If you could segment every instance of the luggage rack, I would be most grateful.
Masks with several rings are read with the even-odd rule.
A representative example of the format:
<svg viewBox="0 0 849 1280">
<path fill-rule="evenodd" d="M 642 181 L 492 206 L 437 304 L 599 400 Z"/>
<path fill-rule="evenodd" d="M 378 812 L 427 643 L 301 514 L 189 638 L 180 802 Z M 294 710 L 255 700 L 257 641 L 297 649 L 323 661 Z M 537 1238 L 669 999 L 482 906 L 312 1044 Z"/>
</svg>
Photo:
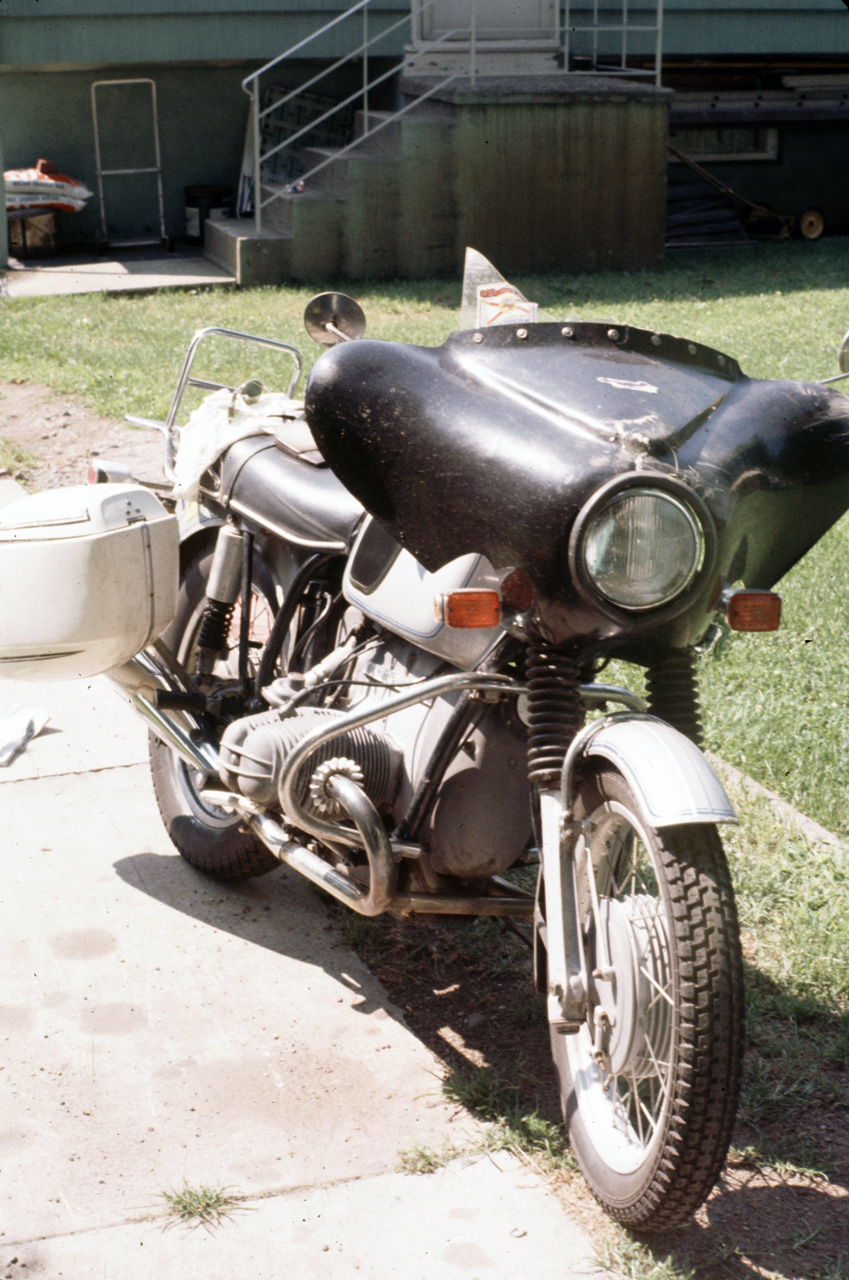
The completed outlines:
<svg viewBox="0 0 849 1280">
<path fill-rule="evenodd" d="M 96 81 L 91 84 L 91 94 L 97 176 L 103 241 L 109 247 L 132 247 L 165 243 L 169 240 L 165 224 L 160 145 L 156 88 L 155 82 L 149 78 L 134 78 Z M 155 164 L 151 166 L 132 168 L 104 169 L 102 163 L 97 105 L 97 88 L 137 85 L 145 84 L 150 85 L 152 125 Z M 156 178 L 160 232 L 160 236 L 117 239 L 109 239 L 106 212 L 103 177 L 127 176 L 152 173 Z"/>
<path fill-rule="evenodd" d="M 199 344 L 211 337 L 221 337 L 254 346 L 283 352 L 293 360 L 295 366 L 286 391 L 287 398 L 291 399 L 301 375 L 302 363 L 298 349 L 288 343 L 215 326 L 200 329 L 195 333 L 189 346 L 165 422 L 129 414 L 124 415 L 124 420 L 131 425 L 161 432 L 164 436 L 166 451 L 165 474 L 172 482 L 176 480 L 175 466 L 179 429 L 175 424 L 185 390 L 189 386 L 209 391 L 225 390 L 234 391 L 234 387 L 228 384 L 192 377 L 191 371 Z"/>
</svg>

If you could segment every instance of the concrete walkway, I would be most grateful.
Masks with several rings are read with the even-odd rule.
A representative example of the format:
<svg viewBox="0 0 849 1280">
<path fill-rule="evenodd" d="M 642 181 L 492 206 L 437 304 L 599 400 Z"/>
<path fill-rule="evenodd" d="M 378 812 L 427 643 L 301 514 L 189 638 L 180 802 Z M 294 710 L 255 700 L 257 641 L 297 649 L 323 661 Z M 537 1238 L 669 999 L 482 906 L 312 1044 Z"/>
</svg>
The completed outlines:
<svg viewBox="0 0 849 1280">
<path fill-rule="evenodd" d="M 199 876 L 175 854 L 161 825 L 150 786 L 144 729 L 102 678 L 72 685 L 0 683 L 0 720 L 22 704 L 50 711 L 50 724 L 0 776 L 0 1274 L 11 1277 L 195 1280 L 291 1280 L 345 1277 L 415 1280 L 465 1278 L 563 1280 L 594 1273 L 591 1242 L 532 1171 L 504 1155 L 454 1160 L 433 1176 L 399 1174 L 399 1149 L 462 1147 L 477 1132 L 471 1119 L 442 1103 L 436 1061 L 409 1030 L 375 978 L 346 946 L 319 896 L 285 869 L 230 888 Z M 162 1194 L 184 1186 L 226 1187 L 246 1200 L 214 1231 L 192 1230 L 164 1218 Z"/>
<path fill-rule="evenodd" d="M 10 259 L 5 276 L 0 272 L 0 295 L 17 298 L 96 292 L 122 292 L 159 290 L 165 288 L 195 288 L 235 285 L 234 277 L 198 254 L 183 256 L 176 254 L 159 257 L 129 252 L 114 260 L 99 259 L 86 262 L 76 258 L 29 260 L 25 261 Z"/>
</svg>

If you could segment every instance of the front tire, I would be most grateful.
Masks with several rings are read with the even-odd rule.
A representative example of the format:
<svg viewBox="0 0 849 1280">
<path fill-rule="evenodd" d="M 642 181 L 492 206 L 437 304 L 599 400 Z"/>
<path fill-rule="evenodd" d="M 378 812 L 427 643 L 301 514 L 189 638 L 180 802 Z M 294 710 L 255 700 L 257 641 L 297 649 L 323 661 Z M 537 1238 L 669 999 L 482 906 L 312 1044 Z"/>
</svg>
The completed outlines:
<svg viewBox="0 0 849 1280">
<path fill-rule="evenodd" d="M 602 770 L 587 777 L 579 788 L 576 817 L 589 823 L 575 851 L 581 929 L 591 993 L 586 1021 L 578 1033 L 565 1036 L 552 1030 L 552 1050 L 573 1151 L 591 1190 L 608 1215 L 632 1228 L 649 1233 L 667 1229 L 689 1217 L 708 1195 L 724 1162 L 735 1118 L 739 1091 L 743 1037 L 742 961 L 733 892 L 722 846 L 715 827 L 695 824 L 658 830 L 645 826 L 630 788 L 618 772 Z"/>
<path fill-rule="evenodd" d="M 281 864 L 258 839 L 243 827 L 241 818 L 201 799 L 201 793 L 212 779 L 197 775 L 163 741 L 149 734 L 149 754 L 154 791 L 162 819 L 171 840 L 183 858 L 199 871 L 218 879 L 237 880 L 266 874 Z M 214 551 L 207 549 L 196 554 L 182 576 L 175 619 L 163 636 L 163 641 L 185 666 L 189 667 L 206 601 L 206 585 Z M 251 632 L 265 638 L 273 613 L 273 587 L 268 572 L 256 556 L 252 597 Z M 236 674 L 232 659 L 215 670 L 224 679 Z M 231 627 L 231 643 L 238 634 L 238 621 Z"/>
</svg>

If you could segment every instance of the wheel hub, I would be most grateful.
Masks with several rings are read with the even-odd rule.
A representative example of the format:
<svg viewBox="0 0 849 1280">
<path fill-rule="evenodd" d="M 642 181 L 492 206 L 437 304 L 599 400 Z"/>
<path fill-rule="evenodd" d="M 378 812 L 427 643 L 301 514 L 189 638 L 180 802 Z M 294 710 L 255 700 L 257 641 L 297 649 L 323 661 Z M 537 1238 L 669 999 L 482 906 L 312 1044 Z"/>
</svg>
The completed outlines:
<svg viewBox="0 0 849 1280">
<path fill-rule="evenodd" d="M 606 955 L 608 966 L 594 970 L 595 990 L 598 1002 L 592 1013 L 594 1057 L 605 1074 L 613 1076 L 624 1074 L 637 1078 L 653 1074 L 658 1066 L 648 1047 L 667 1046 L 670 1027 L 670 1006 L 665 994 L 669 977 L 669 955 L 665 932 L 655 899 L 645 895 L 634 895 L 622 900 L 606 898 L 599 904 L 599 927 L 602 945 L 597 948 L 597 956 Z"/>
</svg>

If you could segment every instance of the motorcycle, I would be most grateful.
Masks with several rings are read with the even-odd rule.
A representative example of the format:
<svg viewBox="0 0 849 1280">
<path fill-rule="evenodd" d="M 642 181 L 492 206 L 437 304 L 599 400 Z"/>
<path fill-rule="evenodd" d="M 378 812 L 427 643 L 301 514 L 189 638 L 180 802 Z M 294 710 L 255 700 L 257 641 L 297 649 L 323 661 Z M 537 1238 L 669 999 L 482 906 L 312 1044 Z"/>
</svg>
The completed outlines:
<svg viewBox="0 0 849 1280">
<path fill-rule="evenodd" d="M 733 358 L 692 341 L 609 321 L 550 320 L 471 250 L 465 275 L 462 327 L 436 349 L 367 339 L 361 308 L 342 293 L 321 294 L 306 307 L 306 329 L 323 346 L 299 402 L 300 355 L 292 345 L 215 328 L 194 335 L 165 424 L 149 422 L 165 433 L 167 484 L 146 487 L 98 460 L 93 484 L 26 497 L 4 509 L 0 523 L 0 673 L 17 679 L 78 678 L 105 672 L 148 723 L 153 784 L 163 821 L 180 855 L 204 874 L 229 880 L 261 875 L 284 863 L 363 916 L 494 916 L 531 926 L 535 988 L 545 997 L 553 1060 L 573 1151 L 594 1197 L 614 1219 L 647 1233 L 684 1221 L 709 1194 L 724 1161 L 736 1113 L 743 1049 L 743 976 L 734 895 L 718 829 L 737 817 L 702 749 L 694 650 L 719 618 L 736 630 L 773 631 L 780 618 L 775 584 L 849 506 L 849 400 L 822 384 L 749 380 Z M 196 351 L 211 335 L 275 350 L 294 363 L 286 392 L 270 392 L 254 380 L 233 388 L 192 376 Z M 598 678 L 614 658 L 644 669 L 647 698 Z M 182 428 L 176 423 L 187 386 L 209 393 Z"/>
</svg>

